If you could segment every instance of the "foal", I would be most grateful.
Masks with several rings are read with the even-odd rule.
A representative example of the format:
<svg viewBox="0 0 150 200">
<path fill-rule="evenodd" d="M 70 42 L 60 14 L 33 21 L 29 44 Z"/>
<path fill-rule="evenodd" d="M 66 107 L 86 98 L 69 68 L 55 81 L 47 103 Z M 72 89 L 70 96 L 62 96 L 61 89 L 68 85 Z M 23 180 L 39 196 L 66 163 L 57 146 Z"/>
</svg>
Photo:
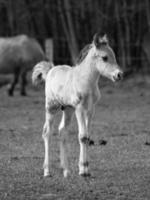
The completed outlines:
<svg viewBox="0 0 150 200">
<path fill-rule="evenodd" d="M 54 116 L 58 110 L 62 110 L 62 118 L 59 126 L 60 140 L 60 160 L 63 171 L 64 177 L 68 177 L 67 176 L 69 172 L 68 159 L 68 149 L 67 140 L 69 128 L 74 111 L 76 116 L 78 125 L 78 130 L 79 134 L 78 137 L 80 146 L 79 165 L 79 174 L 83 176 L 89 175 L 89 171 L 88 166 L 89 164 L 88 159 L 87 148 L 89 140 L 91 120 L 94 113 L 94 109 L 95 105 L 100 98 L 100 94 L 98 86 L 98 82 L 100 75 L 102 75 L 112 80 L 113 82 L 121 79 L 122 75 L 122 72 L 118 65 L 116 61 L 115 55 L 113 51 L 109 45 L 106 35 L 102 35 L 96 34 L 94 37 L 93 42 L 89 45 L 82 51 L 77 64 L 74 68 L 66 65 L 60 65 L 53 68 L 51 63 L 44 62 L 38 63 L 35 67 L 33 71 L 32 77 L 33 83 L 37 83 L 44 79 L 45 83 L 45 97 L 46 117 L 44 126 L 43 131 L 43 136 L 45 147 L 44 174 L 44 176 L 49 176 L 49 138 L 52 133 L 53 124 L 54 120 Z"/>
</svg>

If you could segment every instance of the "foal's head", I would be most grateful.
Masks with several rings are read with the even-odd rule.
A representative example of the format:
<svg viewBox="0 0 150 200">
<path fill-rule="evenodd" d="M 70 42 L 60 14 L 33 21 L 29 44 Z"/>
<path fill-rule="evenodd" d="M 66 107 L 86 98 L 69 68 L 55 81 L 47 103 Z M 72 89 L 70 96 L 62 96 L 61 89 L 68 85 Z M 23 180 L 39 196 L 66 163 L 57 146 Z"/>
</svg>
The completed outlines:
<svg viewBox="0 0 150 200">
<path fill-rule="evenodd" d="M 93 41 L 94 47 L 94 52 L 93 56 L 95 60 L 96 67 L 100 73 L 102 75 L 112 80 L 112 81 L 116 81 L 121 79 L 123 74 L 122 70 L 119 67 L 116 61 L 116 58 L 114 53 L 112 49 L 109 45 L 108 40 L 106 34 L 103 35 L 97 34 L 94 37 Z"/>
</svg>

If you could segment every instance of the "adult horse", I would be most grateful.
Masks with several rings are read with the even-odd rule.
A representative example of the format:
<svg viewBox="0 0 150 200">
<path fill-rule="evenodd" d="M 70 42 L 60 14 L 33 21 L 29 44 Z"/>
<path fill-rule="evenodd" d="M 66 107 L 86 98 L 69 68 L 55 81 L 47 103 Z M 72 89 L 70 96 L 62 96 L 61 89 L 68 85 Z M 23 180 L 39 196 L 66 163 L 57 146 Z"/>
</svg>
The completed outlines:
<svg viewBox="0 0 150 200">
<path fill-rule="evenodd" d="M 9 85 L 8 92 L 9 95 L 12 96 L 16 85 L 20 76 L 21 80 L 20 78 L 21 90 L 21 95 L 26 95 L 26 91 L 25 89 L 27 81 L 26 80 L 26 75 L 28 71 L 32 69 L 34 65 L 38 63 L 39 61 L 44 60 L 46 59 L 45 55 L 40 45 L 36 40 L 25 35 L 19 35 L 14 37 L 0 38 L 0 74 L 13 74 L 14 76 L 12 83 Z"/>
<path fill-rule="evenodd" d="M 89 166 L 87 148 L 89 141 L 91 121 L 94 112 L 94 108 L 100 97 L 100 94 L 98 86 L 98 82 L 100 75 L 102 75 L 114 81 L 120 80 L 122 76 L 122 71 L 119 67 L 116 61 L 115 55 L 112 49 L 109 45 L 106 35 L 96 34 L 91 44 L 87 46 L 83 50 L 76 66 L 72 67 L 65 65 L 61 65 L 54 67 L 51 63 L 41 62 L 36 65 L 33 71 L 32 78 L 34 84 L 42 81 L 40 80 L 45 80 L 45 98 L 46 116 L 45 123 L 43 129 L 43 136 L 45 147 L 44 174 L 44 176 L 49 176 L 49 139 L 52 132 L 53 125 L 54 121 L 54 117 L 57 111 L 62 110 L 63 114 L 59 127 L 60 139 L 60 155 L 61 165 L 63 169 L 64 176 L 67 177 L 69 172 L 68 155 L 68 151 L 67 147 L 69 127 L 74 112 L 75 112 L 78 124 L 79 136 L 80 151 L 79 160 L 79 174 L 85 176 L 89 174 L 88 164 Z"/>
</svg>

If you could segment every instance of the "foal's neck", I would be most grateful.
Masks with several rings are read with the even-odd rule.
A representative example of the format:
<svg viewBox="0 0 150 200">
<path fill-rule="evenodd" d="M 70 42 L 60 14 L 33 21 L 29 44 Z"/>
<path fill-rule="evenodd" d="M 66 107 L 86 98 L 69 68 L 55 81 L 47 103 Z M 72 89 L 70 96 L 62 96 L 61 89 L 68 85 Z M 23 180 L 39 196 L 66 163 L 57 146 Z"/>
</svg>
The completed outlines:
<svg viewBox="0 0 150 200">
<path fill-rule="evenodd" d="M 93 84 L 98 82 L 100 75 L 99 71 L 97 70 L 95 60 L 90 57 L 92 56 L 88 55 L 87 56 L 83 62 L 79 65 L 77 67 L 78 73 L 82 80 L 83 78 L 86 83 L 87 81 L 87 84 L 92 84 L 93 86 Z"/>
</svg>

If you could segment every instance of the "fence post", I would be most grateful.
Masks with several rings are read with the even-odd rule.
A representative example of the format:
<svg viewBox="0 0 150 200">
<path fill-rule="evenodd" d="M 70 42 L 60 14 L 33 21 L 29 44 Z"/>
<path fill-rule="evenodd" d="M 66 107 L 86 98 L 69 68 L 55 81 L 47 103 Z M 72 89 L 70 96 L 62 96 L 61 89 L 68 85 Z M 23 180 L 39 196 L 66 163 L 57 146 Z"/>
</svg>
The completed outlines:
<svg viewBox="0 0 150 200">
<path fill-rule="evenodd" d="M 45 50 L 47 58 L 52 62 L 53 62 L 53 39 L 51 38 L 47 38 L 45 41 Z"/>
</svg>

